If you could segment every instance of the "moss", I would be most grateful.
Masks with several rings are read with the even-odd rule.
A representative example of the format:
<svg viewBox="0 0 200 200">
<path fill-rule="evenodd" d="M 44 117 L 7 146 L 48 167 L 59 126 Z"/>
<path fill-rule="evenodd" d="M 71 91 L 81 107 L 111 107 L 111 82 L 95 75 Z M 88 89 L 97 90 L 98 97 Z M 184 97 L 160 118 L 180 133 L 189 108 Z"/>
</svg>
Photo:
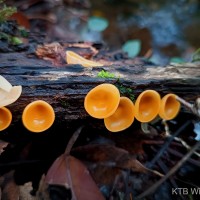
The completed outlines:
<svg viewBox="0 0 200 200">
<path fill-rule="evenodd" d="M 121 95 L 124 96 L 128 97 L 129 98 L 133 101 L 135 101 L 135 95 L 132 93 L 134 93 L 132 88 L 124 86 L 121 82 L 120 84 L 120 79 L 119 75 L 118 77 L 114 74 L 107 71 L 101 70 L 97 75 L 97 77 L 104 78 L 116 78 L 117 80 L 115 85 L 119 90 Z"/>
<path fill-rule="evenodd" d="M 14 14 L 17 10 L 15 7 L 6 6 L 4 3 L 4 0 L 0 0 L 0 23 L 5 22 L 7 20 L 8 20 L 9 17 Z"/>
<path fill-rule="evenodd" d="M 116 78 L 115 74 L 111 73 L 107 71 L 101 70 L 97 75 L 97 77 L 102 78 Z"/>
<path fill-rule="evenodd" d="M 135 101 L 135 97 L 133 89 L 125 86 L 118 81 L 116 84 L 116 86 L 119 90 L 121 95 L 124 96 L 128 97 L 129 98 L 134 102 Z"/>
<path fill-rule="evenodd" d="M 18 37 L 12 36 L 3 32 L 0 32 L 0 40 L 5 40 L 10 44 L 14 45 L 18 45 L 23 43 L 21 39 Z"/>
<path fill-rule="evenodd" d="M 71 105 L 66 101 L 68 100 L 62 100 L 61 98 L 60 103 L 63 108 L 67 108 Z"/>
</svg>

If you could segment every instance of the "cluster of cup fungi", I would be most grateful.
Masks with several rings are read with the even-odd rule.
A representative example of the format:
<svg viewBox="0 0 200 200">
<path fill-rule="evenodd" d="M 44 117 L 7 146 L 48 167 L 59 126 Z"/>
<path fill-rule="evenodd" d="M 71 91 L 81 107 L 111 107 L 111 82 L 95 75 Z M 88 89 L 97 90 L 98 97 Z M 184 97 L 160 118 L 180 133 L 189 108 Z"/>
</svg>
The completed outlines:
<svg viewBox="0 0 200 200">
<path fill-rule="evenodd" d="M 158 116 L 165 120 L 170 120 L 176 117 L 179 112 L 180 108 L 180 102 L 178 101 L 179 97 L 174 94 L 167 94 L 162 99 L 157 91 L 153 90 L 146 90 L 139 95 L 135 103 L 132 102 L 129 98 L 124 96 L 120 97 L 120 93 L 116 86 L 111 84 L 105 83 L 97 86 L 88 92 L 86 96 L 84 101 L 84 105 L 85 109 L 89 115 L 95 118 L 100 119 L 104 119 L 105 126 L 108 130 L 112 132 L 116 132 L 124 130 L 130 126 L 133 122 L 135 117 L 139 122 L 149 122 Z M 86 59 L 75 53 L 76 52 L 68 51 L 66 53 L 66 60 L 68 64 L 80 64 L 86 67 L 102 66 L 102 64 L 97 62 Z"/>
<path fill-rule="evenodd" d="M 22 121 L 25 128 L 32 132 L 33 132 L 37 133 L 42 132 L 50 128 L 52 125 L 55 119 L 55 114 L 54 110 L 50 104 L 45 101 L 41 100 L 37 100 L 28 104 L 24 109 L 22 115 Z M 22 86 L 12 86 L 4 77 L 0 75 L 0 131 L 2 131 L 9 127 L 12 121 L 12 114 L 11 112 L 6 106 L 11 104 L 15 102 L 20 96 L 22 92 Z M 89 67 L 102 66 L 102 64 L 97 62 L 86 59 L 72 51 L 67 51 L 66 54 L 66 60 L 68 64 L 80 64 L 85 67 Z"/>
<path fill-rule="evenodd" d="M 180 103 L 177 99 L 178 97 L 174 94 L 167 94 L 162 99 L 157 91 L 153 90 L 145 90 L 139 95 L 134 104 L 129 98 L 124 96 L 120 96 L 120 93 L 118 89 L 115 85 L 107 83 L 103 83 L 90 90 L 85 97 L 84 104 L 85 109 L 90 116 L 100 119 L 104 119 L 105 128 L 112 132 L 116 132 L 124 130 L 131 126 L 135 118 L 141 122 L 149 122 L 158 116 L 165 120 L 170 120 L 176 117 L 180 109 Z M 43 100 L 37 100 L 28 104 L 23 111 L 22 118 L 23 125 L 30 131 L 35 133 L 42 132 L 51 127 L 55 119 L 55 114 L 51 105 Z M 6 129 L 11 123 L 12 119 L 12 115 L 9 109 L 4 107 L 16 101 L 22 93 L 22 86 L 12 86 L 4 77 L 0 76 L 0 131 Z M 68 64 L 80 64 L 85 67 L 103 66 L 102 64 L 91 60 L 86 59 L 72 51 L 66 51 L 66 60 Z"/>
<path fill-rule="evenodd" d="M 55 119 L 55 114 L 53 109 L 51 105 L 46 102 L 42 100 L 37 100 L 28 104 L 24 109 L 22 115 L 22 120 L 23 124 L 29 131 L 37 133 L 42 132 L 50 128 L 53 123 Z M 11 112 L 6 106 L 15 102 L 20 96 L 22 92 L 22 86 L 13 86 L 2 76 L 0 76 L 0 131 L 2 131 L 9 127 L 12 121 L 12 114 Z"/>
<path fill-rule="evenodd" d="M 126 129 L 131 126 L 135 118 L 139 121 L 145 123 L 149 122 L 153 120 L 158 116 L 162 119 L 166 120 L 170 120 L 176 117 L 179 112 L 181 106 L 175 94 L 170 93 L 161 98 L 159 93 L 154 90 L 146 90 L 139 94 L 139 95 L 134 103 L 127 97 L 121 96 L 119 90 L 115 85 L 107 83 L 103 83 L 95 87 L 88 92 L 85 98 L 84 105 L 85 109 L 89 115 L 95 118 L 100 119 L 104 119 L 105 126 L 109 131 L 113 132 L 117 132 L 122 131 Z"/>
<path fill-rule="evenodd" d="M 131 126 L 135 118 L 141 122 L 149 122 L 158 116 L 163 119 L 168 120 L 175 118 L 178 113 L 180 109 L 180 104 L 177 100 L 175 94 L 167 94 L 162 99 L 157 91 L 153 90 L 146 90 L 139 94 L 134 104 L 128 97 L 120 96 L 120 93 L 118 89 L 115 85 L 107 83 L 103 83 L 95 87 L 89 91 L 85 97 L 84 104 L 85 109 L 90 116 L 100 119 L 104 119 L 105 126 L 108 130 L 112 132 L 116 132 L 124 130 Z M 22 115 L 22 120 L 23 124 L 29 131 L 37 133 L 42 132 L 50 128 L 53 123 L 55 119 L 55 114 L 52 106 L 48 103 L 42 100 L 37 100 L 28 104 L 24 109 Z M 6 129 L 10 124 L 12 120 L 12 115 L 9 109 L 5 107 L 18 99 L 22 91 L 21 86 L 11 86 L 10 89 L 5 87 L 0 88 L 1 97 L 0 102 L 0 131 Z M 8 81 L 1 76 L 1 82 L 6 82 Z"/>
</svg>

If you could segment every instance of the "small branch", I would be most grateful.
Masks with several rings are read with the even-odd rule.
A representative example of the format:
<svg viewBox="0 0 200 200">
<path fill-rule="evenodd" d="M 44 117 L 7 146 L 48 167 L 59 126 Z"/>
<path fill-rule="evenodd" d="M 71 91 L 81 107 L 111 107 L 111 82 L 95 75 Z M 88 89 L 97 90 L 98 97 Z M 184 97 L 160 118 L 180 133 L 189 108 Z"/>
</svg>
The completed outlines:
<svg viewBox="0 0 200 200">
<path fill-rule="evenodd" d="M 197 98 L 194 104 L 192 104 L 186 101 L 178 96 L 176 96 L 176 98 L 180 103 L 186 107 L 195 115 L 200 118 L 200 98 Z"/>
<path fill-rule="evenodd" d="M 158 164 L 165 174 L 167 173 L 168 169 L 168 168 L 162 160 L 160 159 L 158 162 Z M 177 188 L 178 186 L 174 179 L 171 177 L 169 179 L 171 183 L 174 188 Z M 180 198 L 183 200 L 185 199 L 182 194 L 179 194 Z"/>
<path fill-rule="evenodd" d="M 162 120 L 163 125 L 164 123 L 165 131 L 165 137 L 172 137 L 171 133 L 170 135 L 169 127 L 166 120 Z M 178 137 L 174 137 L 174 140 L 179 142 L 188 150 L 192 149 L 191 148 L 184 140 Z M 198 156 L 199 158 L 200 156 L 200 154 L 199 153 L 195 151 L 194 154 Z"/>
<path fill-rule="evenodd" d="M 191 122 L 192 121 L 187 121 L 184 125 L 179 128 L 172 136 L 168 137 L 166 142 L 156 155 L 152 161 L 148 164 L 147 165 L 148 168 L 151 168 L 156 162 L 163 154 L 163 153 L 168 147 L 173 140 L 174 138 L 175 137 L 179 135 Z"/>
<path fill-rule="evenodd" d="M 70 154 L 71 150 L 73 146 L 80 134 L 84 126 L 80 126 L 73 134 L 68 143 L 64 153 L 65 154 L 67 155 Z"/>
<path fill-rule="evenodd" d="M 137 199 L 141 199 L 151 194 L 165 181 L 177 171 L 190 157 L 200 146 L 200 141 L 198 141 L 191 149 L 177 164 L 162 178 L 158 181 L 152 186 L 135 198 Z"/>
<path fill-rule="evenodd" d="M 175 140 L 179 142 L 181 142 L 182 145 L 188 150 L 192 149 L 191 148 L 184 140 L 178 137 L 174 137 L 174 141 Z M 200 154 L 198 152 L 194 151 L 194 154 L 199 157 L 200 157 Z"/>
<path fill-rule="evenodd" d="M 171 148 L 168 148 L 168 152 L 173 155 L 177 156 L 177 157 L 181 158 L 185 155 L 181 153 L 180 152 L 175 150 Z M 200 161 L 196 160 L 192 158 L 188 159 L 188 162 L 198 167 L 200 166 Z"/>
<path fill-rule="evenodd" d="M 164 124 L 165 132 L 165 136 L 171 136 L 169 127 L 167 121 L 163 119 L 162 122 L 163 126 Z"/>
</svg>

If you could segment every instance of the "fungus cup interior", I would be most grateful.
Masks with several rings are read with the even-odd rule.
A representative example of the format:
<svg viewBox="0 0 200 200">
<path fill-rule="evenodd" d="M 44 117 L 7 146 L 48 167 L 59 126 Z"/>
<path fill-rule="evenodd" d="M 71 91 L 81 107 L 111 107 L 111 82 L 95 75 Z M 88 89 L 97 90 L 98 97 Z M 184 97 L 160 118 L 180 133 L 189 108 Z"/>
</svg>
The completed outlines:
<svg viewBox="0 0 200 200">
<path fill-rule="evenodd" d="M 119 104 L 120 98 L 120 93 L 117 87 L 111 84 L 107 84 L 105 83 L 97 86 L 88 92 L 88 93 L 85 98 L 84 103 L 85 110 L 86 110 L 88 114 L 95 118 L 102 119 L 111 116 L 116 110 Z"/>
<path fill-rule="evenodd" d="M 7 128 L 10 124 L 12 120 L 12 115 L 10 111 L 10 110 L 5 107 L 1 107 L 3 108 L 0 108 L 0 131 L 2 131 Z"/>
<path fill-rule="evenodd" d="M 138 121 L 143 122 L 149 122 L 153 120 L 158 114 L 160 109 L 160 103 L 161 101 L 159 93 L 153 90 L 146 90 L 140 94 L 136 100 L 135 105 L 135 117 Z"/>
<path fill-rule="evenodd" d="M 27 105 L 24 110 L 22 116 L 22 120 L 25 127 L 32 132 L 41 132 L 46 130 L 51 127 L 55 119 L 55 114 L 53 109 L 51 105 L 46 102 L 41 100 L 37 100 Z"/>
<path fill-rule="evenodd" d="M 134 120 L 134 105 L 132 101 L 129 98 L 125 97 L 121 97 L 120 100 L 119 105 L 117 109 L 114 113 L 114 114 L 109 117 L 108 117 L 104 119 L 104 123 L 107 129 L 112 132 L 116 132 L 124 130 L 129 127 L 130 127 Z"/>
<path fill-rule="evenodd" d="M 170 120 L 176 117 L 179 112 L 181 104 L 176 99 L 176 95 L 174 94 L 168 94 L 164 96 L 161 100 L 161 104 L 160 108 L 159 115 L 162 119 L 169 120 Z"/>
<path fill-rule="evenodd" d="M 68 64 L 79 64 L 84 66 L 85 67 L 92 67 L 99 66 L 103 66 L 102 64 L 97 62 L 86 59 L 72 51 L 66 51 L 66 60 Z"/>
</svg>

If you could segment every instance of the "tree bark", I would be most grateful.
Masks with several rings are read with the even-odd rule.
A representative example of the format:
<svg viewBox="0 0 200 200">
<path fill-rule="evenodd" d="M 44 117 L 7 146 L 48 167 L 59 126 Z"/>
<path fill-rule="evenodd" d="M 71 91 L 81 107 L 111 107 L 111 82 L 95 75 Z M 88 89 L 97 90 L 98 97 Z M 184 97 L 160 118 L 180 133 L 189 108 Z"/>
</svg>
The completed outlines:
<svg viewBox="0 0 200 200">
<path fill-rule="evenodd" d="M 126 88 L 131 88 L 136 98 L 137 98 L 138 94 L 147 89 L 153 89 L 159 92 L 161 96 L 168 93 L 174 93 L 188 101 L 193 102 L 200 93 L 200 68 L 199 64 L 188 63 L 182 64 L 175 64 L 167 66 L 129 65 L 122 62 L 121 65 L 115 63 L 110 66 L 97 67 L 91 68 L 85 68 L 80 65 L 65 65 L 61 67 L 55 67 L 48 61 L 42 60 L 42 59 L 30 58 L 24 53 L 11 53 L 7 54 L 1 54 L 0 73 L 3 76 L 14 85 L 22 85 L 23 91 L 19 99 L 14 103 L 8 106 L 7 106 L 13 114 L 12 127 L 21 125 L 21 117 L 23 110 L 28 103 L 39 99 L 44 100 L 51 104 L 55 111 L 57 125 L 62 123 L 70 127 L 70 123 L 78 121 L 91 121 L 94 126 L 97 120 L 92 119 L 86 112 L 84 108 L 84 98 L 88 91 L 99 84 L 107 82 L 106 83 L 118 84 Z M 103 69 L 115 74 L 117 78 L 100 78 L 96 75 Z M 13 131 L 13 129 L 9 128 L 4 131 L 6 132 Z"/>
</svg>

